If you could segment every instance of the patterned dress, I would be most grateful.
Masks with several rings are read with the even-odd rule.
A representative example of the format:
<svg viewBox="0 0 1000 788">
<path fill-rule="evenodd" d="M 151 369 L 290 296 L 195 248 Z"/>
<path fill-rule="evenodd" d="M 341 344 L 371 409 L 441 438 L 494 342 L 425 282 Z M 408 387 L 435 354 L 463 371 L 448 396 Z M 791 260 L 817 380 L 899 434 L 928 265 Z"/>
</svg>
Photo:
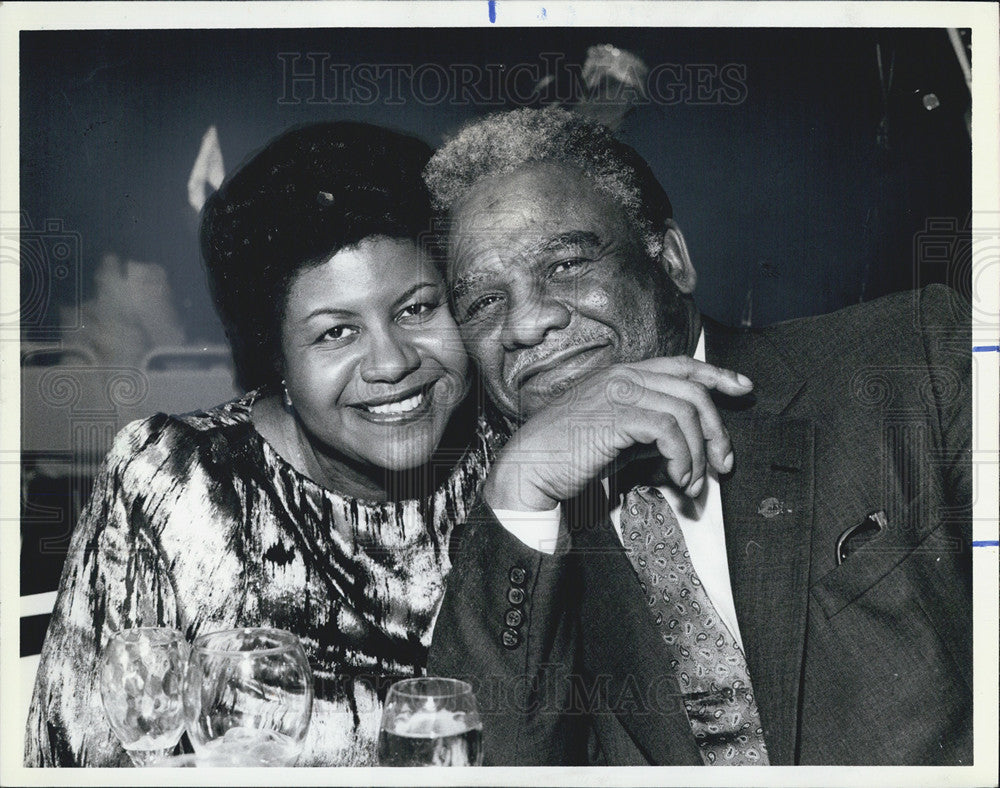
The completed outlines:
<svg viewBox="0 0 1000 788">
<path fill-rule="evenodd" d="M 343 497 L 309 480 L 281 458 L 253 427 L 249 416 L 258 392 L 208 411 L 180 417 L 160 414 L 129 425 L 119 433 L 74 534 L 41 658 L 28 721 L 25 750 L 25 765 L 129 766 L 130 762 L 105 720 L 95 665 L 111 632 L 135 626 L 172 626 L 192 638 L 201 633 L 241 626 L 267 626 L 290 630 L 301 639 L 316 678 L 313 716 L 299 765 L 372 765 L 384 692 L 396 678 L 421 674 L 449 566 L 448 543 L 453 526 L 463 521 L 501 439 L 502 426 L 481 415 L 475 435 L 445 480 L 427 499 L 374 503 Z"/>
</svg>

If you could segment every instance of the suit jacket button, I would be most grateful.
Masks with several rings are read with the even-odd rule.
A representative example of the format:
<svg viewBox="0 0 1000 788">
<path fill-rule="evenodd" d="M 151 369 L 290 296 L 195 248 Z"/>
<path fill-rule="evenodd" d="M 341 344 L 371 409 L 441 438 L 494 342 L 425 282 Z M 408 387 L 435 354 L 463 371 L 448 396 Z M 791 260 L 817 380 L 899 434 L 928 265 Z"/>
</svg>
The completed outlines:
<svg viewBox="0 0 1000 788">
<path fill-rule="evenodd" d="M 520 638 L 517 632 L 512 629 L 505 629 L 502 634 L 502 642 L 505 648 L 512 649 L 516 648 L 519 644 Z"/>
<path fill-rule="evenodd" d="M 521 588 L 513 587 L 508 589 L 507 597 L 509 602 L 513 605 L 521 605 L 524 601 L 525 597 L 525 593 Z"/>
<path fill-rule="evenodd" d="M 526 570 L 518 566 L 510 568 L 509 577 L 511 583 L 516 586 L 520 586 L 524 584 L 526 577 Z"/>
<path fill-rule="evenodd" d="M 523 615 L 521 611 L 517 609 L 509 609 L 505 615 L 505 622 L 508 627 L 515 628 L 520 626 L 523 620 Z"/>
</svg>

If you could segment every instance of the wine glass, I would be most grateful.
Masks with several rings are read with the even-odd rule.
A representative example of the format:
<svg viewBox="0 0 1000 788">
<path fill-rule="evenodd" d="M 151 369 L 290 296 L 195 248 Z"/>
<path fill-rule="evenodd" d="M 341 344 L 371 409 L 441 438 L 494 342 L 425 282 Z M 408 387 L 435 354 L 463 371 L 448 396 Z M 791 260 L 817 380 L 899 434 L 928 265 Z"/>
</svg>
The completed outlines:
<svg viewBox="0 0 1000 788">
<path fill-rule="evenodd" d="M 149 765 L 170 755 L 176 746 L 185 727 L 183 690 L 190 649 L 183 635 L 175 629 L 151 627 L 122 630 L 112 635 L 104 650 L 100 672 L 100 692 L 106 715 L 111 728 L 136 766 Z"/>
<path fill-rule="evenodd" d="M 194 640 L 185 687 L 185 706 L 189 735 L 199 758 L 214 765 L 279 766 L 291 765 L 300 754 L 309 724 L 313 699 L 313 679 L 307 657 L 297 637 L 287 631 L 265 628 L 241 628 L 201 635 Z"/>
<path fill-rule="evenodd" d="M 378 762 L 385 766 L 459 766 L 480 765 L 482 761 L 482 726 L 473 690 L 467 682 L 448 678 L 428 677 L 402 680 L 390 686 L 383 711 L 378 746 Z"/>
</svg>

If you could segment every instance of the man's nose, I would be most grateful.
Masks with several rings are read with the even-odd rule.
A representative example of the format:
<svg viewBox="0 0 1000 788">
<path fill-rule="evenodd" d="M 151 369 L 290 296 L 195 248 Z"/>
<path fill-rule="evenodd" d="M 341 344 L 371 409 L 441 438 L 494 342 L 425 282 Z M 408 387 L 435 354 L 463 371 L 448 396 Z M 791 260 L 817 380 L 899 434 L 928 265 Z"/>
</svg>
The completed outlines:
<svg viewBox="0 0 1000 788">
<path fill-rule="evenodd" d="M 558 330 L 566 327 L 571 319 L 570 309 L 562 302 L 543 293 L 523 294 L 507 313 L 500 337 L 500 342 L 507 350 L 538 345 L 542 342 L 549 331 Z"/>
<path fill-rule="evenodd" d="M 418 368 L 421 363 L 421 357 L 416 348 L 397 328 L 391 327 L 373 332 L 367 353 L 360 366 L 360 377 L 367 383 L 397 383 Z"/>
</svg>

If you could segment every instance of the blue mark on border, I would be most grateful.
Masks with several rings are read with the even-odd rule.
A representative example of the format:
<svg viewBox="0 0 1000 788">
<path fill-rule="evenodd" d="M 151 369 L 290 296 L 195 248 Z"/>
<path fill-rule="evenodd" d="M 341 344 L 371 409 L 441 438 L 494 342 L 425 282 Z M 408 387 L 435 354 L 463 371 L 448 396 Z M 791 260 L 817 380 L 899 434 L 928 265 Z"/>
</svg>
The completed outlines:
<svg viewBox="0 0 1000 788">
<path fill-rule="evenodd" d="M 1000 345 L 988 345 L 984 346 L 973 346 L 973 352 L 1000 352 Z"/>
<path fill-rule="evenodd" d="M 1000 541 L 996 540 L 983 540 L 981 541 L 972 541 L 972 546 L 977 547 L 1000 546 Z"/>
<path fill-rule="evenodd" d="M 495 23 L 496 19 L 496 0 L 488 0 L 488 11 L 489 19 L 490 23 Z"/>
</svg>

